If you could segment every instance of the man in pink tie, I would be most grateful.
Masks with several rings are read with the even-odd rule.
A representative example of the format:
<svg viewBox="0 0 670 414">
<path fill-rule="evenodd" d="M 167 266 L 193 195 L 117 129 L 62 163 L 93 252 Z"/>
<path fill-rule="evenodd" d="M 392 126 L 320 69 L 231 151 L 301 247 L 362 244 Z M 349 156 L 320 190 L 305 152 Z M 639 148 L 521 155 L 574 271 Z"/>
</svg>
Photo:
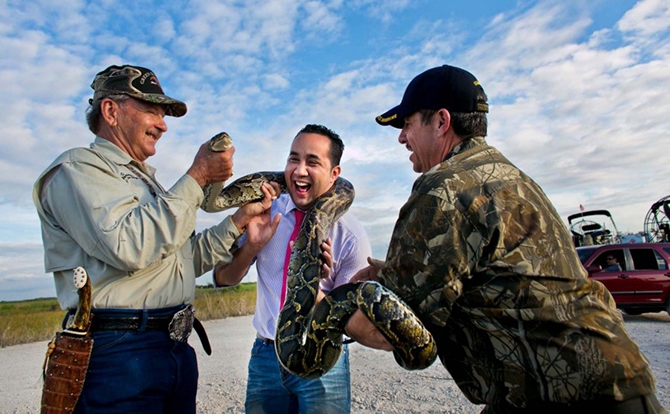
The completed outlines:
<svg viewBox="0 0 670 414">
<path fill-rule="evenodd" d="M 253 345 L 249 367 L 245 409 L 247 413 L 348 413 L 350 409 L 350 379 L 347 346 L 333 369 L 319 379 L 303 379 L 287 372 L 278 362 L 273 344 L 278 316 L 286 296 L 286 278 L 291 242 L 297 236 L 304 212 L 313 206 L 315 200 L 331 188 L 341 171 L 340 160 L 345 145 L 336 133 L 321 125 L 306 125 L 294 138 L 285 168 L 285 176 L 288 194 L 283 194 L 273 202 L 270 211 L 249 223 L 232 262 L 217 267 L 214 273 L 216 286 L 230 286 L 239 283 L 246 274 L 251 264 L 255 262 L 258 274 L 256 309 L 253 324 L 257 331 L 257 337 Z M 327 276 L 321 281 L 319 299 L 336 287 L 346 283 L 360 269 L 366 266 L 371 250 L 368 238 L 362 225 L 348 212 L 335 223 L 323 248 L 324 254 L 331 266 L 325 265 L 323 270 Z"/>
</svg>

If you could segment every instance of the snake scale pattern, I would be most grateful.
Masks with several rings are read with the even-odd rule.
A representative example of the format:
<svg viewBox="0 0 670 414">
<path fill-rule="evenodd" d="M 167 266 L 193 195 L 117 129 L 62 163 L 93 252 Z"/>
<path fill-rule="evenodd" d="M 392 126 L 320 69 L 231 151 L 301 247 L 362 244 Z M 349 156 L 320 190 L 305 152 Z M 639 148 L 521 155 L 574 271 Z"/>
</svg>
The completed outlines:
<svg viewBox="0 0 670 414">
<path fill-rule="evenodd" d="M 304 378 L 319 378 L 335 365 L 342 351 L 344 327 L 353 313 L 359 308 L 395 348 L 394 356 L 399 365 L 410 370 L 427 368 L 436 360 L 437 350 L 433 338 L 408 306 L 393 293 L 376 282 L 346 284 L 335 289 L 317 304 L 316 300 L 321 273 L 321 246 L 334 222 L 346 212 L 354 198 L 354 189 L 350 182 L 340 177 L 329 190 L 317 199 L 313 207 L 307 211 L 290 257 L 288 272 L 286 301 L 279 315 L 275 340 L 275 348 L 279 361 L 287 371 Z M 211 184 L 204 188 L 205 196 L 201 209 L 210 212 L 217 212 L 262 199 L 261 184 L 267 181 L 277 182 L 285 193 L 286 185 L 283 172 L 259 172 L 239 178 L 224 188 L 224 183 Z M 224 151 L 232 147 L 232 139 L 224 132 L 213 136 L 208 147 L 213 151 Z"/>
</svg>

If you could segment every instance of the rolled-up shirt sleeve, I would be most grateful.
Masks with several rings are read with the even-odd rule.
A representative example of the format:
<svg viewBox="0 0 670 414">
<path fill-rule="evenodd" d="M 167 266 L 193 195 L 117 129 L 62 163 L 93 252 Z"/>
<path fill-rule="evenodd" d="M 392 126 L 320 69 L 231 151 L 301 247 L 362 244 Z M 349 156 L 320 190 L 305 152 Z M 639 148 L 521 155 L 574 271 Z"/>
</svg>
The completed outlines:
<svg viewBox="0 0 670 414">
<path fill-rule="evenodd" d="M 217 225 L 209 228 L 198 234 L 193 239 L 193 261 L 196 275 L 201 275 L 211 270 L 218 264 L 227 264 L 231 262 L 233 258 L 233 253 L 242 245 L 236 243 L 240 235 L 239 231 L 233 222 L 230 215 Z"/>
</svg>

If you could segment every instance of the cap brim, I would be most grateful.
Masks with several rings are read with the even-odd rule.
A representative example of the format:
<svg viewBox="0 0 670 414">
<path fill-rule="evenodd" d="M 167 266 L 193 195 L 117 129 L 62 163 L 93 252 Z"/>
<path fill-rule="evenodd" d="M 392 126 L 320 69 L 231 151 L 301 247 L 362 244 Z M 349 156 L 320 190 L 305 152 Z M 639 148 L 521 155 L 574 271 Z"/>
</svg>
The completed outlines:
<svg viewBox="0 0 670 414">
<path fill-rule="evenodd" d="M 386 112 L 376 117 L 377 123 L 383 126 L 392 126 L 396 128 L 401 129 L 404 127 L 405 119 L 407 115 L 400 104 Z"/>
<path fill-rule="evenodd" d="M 129 94 L 129 95 L 142 100 L 153 103 L 165 105 L 166 115 L 176 117 L 180 117 L 186 114 L 187 110 L 187 106 L 184 102 L 171 98 L 165 95 L 159 94 L 152 94 L 144 93 L 142 94 Z"/>
</svg>

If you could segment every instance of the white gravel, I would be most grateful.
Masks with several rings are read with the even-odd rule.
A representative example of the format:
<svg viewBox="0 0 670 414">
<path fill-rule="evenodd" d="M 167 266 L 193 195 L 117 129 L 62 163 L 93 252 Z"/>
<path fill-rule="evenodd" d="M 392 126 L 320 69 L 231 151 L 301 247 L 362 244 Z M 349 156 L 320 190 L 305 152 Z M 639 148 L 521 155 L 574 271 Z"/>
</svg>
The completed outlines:
<svg viewBox="0 0 670 414">
<path fill-rule="evenodd" d="M 412 372 L 406 371 L 396 365 L 391 353 L 372 350 L 353 343 L 351 347 L 352 413 L 478 413 L 482 407 L 471 404 L 460 392 L 452 379 L 439 362 L 424 371 Z M 200 371 L 200 386 L 198 394 L 198 413 L 238 413 L 243 412 L 247 365 L 254 334 L 250 316 L 204 322 L 213 348 L 213 356 L 206 356 L 195 334 L 190 339 L 198 355 Z M 40 371 L 48 342 L 39 342 L 0 349 L 0 413 L 38 413 L 41 393 Z M 638 316 L 625 316 L 626 327 L 650 361 L 656 381 L 658 398 L 666 408 L 670 407 L 670 316 L 665 313 L 649 314 Z"/>
</svg>

